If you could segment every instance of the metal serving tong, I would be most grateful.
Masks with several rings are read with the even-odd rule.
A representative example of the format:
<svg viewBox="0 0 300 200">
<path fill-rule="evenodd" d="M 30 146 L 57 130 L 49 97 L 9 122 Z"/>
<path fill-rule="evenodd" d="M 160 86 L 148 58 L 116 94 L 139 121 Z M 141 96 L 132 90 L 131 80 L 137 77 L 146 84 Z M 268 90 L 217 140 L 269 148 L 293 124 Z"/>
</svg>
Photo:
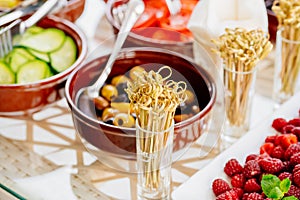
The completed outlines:
<svg viewBox="0 0 300 200">
<path fill-rule="evenodd" d="M 23 2 L 28 2 L 27 4 L 23 3 L 22 6 L 17 6 L 19 7 L 4 12 L 0 12 L 0 27 L 10 23 L 26 15 L 34 12 L 46 2 L 48 0 L 27 0 Z M 68 0 L 60 0 L 55 7 L 51 12 L 55 12 L 67 6 L 68 2 Z"/>
<path fill-rule="evenodd" d="M 12 40 L 12 35 L 20 34 L 24 33 L 26 29 L 34 25 L 40 20 L 44 17 L 56 6 L 59 1 L 60 0 L 48 0 L 31 16 L 28 19 L 24 20 L 18 19 L 14 21 L 8 25 L 0 29 L 0 58 L 3 57 L 12 50 L 12 45 L 13 47 Z"/>
</svg>

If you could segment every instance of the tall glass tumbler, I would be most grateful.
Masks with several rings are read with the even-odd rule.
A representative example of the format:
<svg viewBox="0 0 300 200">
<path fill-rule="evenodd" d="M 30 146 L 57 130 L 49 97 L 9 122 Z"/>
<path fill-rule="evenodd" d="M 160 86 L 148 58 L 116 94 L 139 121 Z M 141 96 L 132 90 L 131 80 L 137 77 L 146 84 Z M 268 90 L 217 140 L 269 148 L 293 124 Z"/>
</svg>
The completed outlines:
<svg viewBox="0 0 300 200">
<path fill-rule="evenodd" d="M 225 108 L 226 116 L 225 123 L 224 136 L 234 141 L 239 138 L 248 131 L 250 125 L 252 105 L 253 103 L 253 97 L 255 92 L 256 72 L 256 67 L 251 68 L 236 66 L 232 67 L 232 66 L 223 65 L 223 78 L 225 94 Z M 241 62 L 240 65 L 244 65 Z"/>
<path fill-rule="evenodd" d="M 277 31 L 276 44 L 276 49 L 275 70 L 274 77 L 273 94 L 273 98 L 278 105 L 282 104 L 291 97 L 297 92 L 300 91 L 300 78 L 299 74 L 300 68 L 300 31 L 290 31 L 291 29 L 288 30 L 284 28 L 282 28 Z"/>
<path fill-rule="evenodd" d="M 136 125 L 136 132 L 137 140 L 136 138 L 137 156 L 137 167 L 138 171 L 137 178 L 137 191 L 138 199 L 154 199 L 165 200 L 170 199 L 171 185 L 171 175 L 172 153 L 173 148 L 174 126 L 174 120 L 171 125 L 168 129 L 158 132 L 156 131 L 146 130 L 140 127 L 137 120 Z"/>
</svg>

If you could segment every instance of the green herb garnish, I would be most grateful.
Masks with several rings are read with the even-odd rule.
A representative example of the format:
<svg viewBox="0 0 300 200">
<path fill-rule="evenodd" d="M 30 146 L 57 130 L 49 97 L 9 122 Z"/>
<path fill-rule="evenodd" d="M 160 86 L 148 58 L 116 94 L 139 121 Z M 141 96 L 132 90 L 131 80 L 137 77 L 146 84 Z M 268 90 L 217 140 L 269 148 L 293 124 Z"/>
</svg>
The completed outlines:
<svg viewBox="0 0 300 200">
<path fill-rule="evenodd" d="M 284 194 L 288 192 L 290 188 L 291 184 L 291 182 L 289 178 L 287 178 L 281 181 L 277 176 L 270 174 L 266 174 L 268 175 L 263 175 L 261 182 L 261 186 L 264 193 L 267 197 L 276 200 L 297 200 L 299 199 L 294 196 L 284 197 Z"/>
</svg>

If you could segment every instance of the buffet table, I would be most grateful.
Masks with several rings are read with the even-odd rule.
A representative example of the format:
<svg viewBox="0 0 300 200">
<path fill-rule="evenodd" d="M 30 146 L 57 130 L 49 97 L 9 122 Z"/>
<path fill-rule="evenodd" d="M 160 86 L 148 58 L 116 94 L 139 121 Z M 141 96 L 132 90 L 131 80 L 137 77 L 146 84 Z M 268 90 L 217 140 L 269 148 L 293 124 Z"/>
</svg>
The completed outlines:
<svg viewBox="0 0 300 200">
<path fill-rule="evenodd" d="M 70 112 L 64 98 L 50 107 L 31 116 L 17 117 L 0 117 L 0 182 L 25 198 L 50 200 L 59 199 L 90 199 L 136 199 L 136 174 L 117 171 L 107 167 L 86 151 L 75 131 Z M 218 143 L 214 146 L 203 146 L 200 139 L 177 161 L 172 166 L 172 188 L 174 192 L 179 188 L 197 172 L 214 159 L 220 152 L 222 144 Z M 274 112 L 274 103 L 271 98 L 274 57 L 274 51 L 260 65 L 257 81 L 256 93 L 254 99 L 251 124 L 251 128 L 255 127 Z M 97 0 L 87 0 L 84 12 L 76 22 L 86 34 L 89 41 L 90 52 L 101 44 L 111 33 L 104 34 L 103 30 L 112 31 L 106 21 L 104 14 L 104 2 Z M 298 100 L 300 102 L 300 95 L 295 95 Z M 110 48 L 111 44 L 104 46 Z M 293 105 L 298 109 L 297 105 Z"/>
</svg>

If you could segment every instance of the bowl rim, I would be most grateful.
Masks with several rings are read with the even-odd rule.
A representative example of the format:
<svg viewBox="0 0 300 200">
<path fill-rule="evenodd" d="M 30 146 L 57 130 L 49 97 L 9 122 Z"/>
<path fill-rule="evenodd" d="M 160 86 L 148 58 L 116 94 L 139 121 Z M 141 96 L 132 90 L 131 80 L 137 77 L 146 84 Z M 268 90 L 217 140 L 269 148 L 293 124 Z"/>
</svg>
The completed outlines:
<svg viewBox="0 0 300 200">
<path fill-rule="evenodd" d="M 188 44 L 192 44 L 194 39 L 191 36 L 191 41 L 183 41 L 185 42 L 179 41 L 163 40 L 155 39 L 143 36 L 130 31 L 128 35 L 131 37 L 148 43 L 165 45 L 174 46 L 183 46 Z M 113 18 L 113 17 L 111 14 L 111 8 L 113 3 L 118 2 L 122 2 L 126 3 L 128 1 L 124 0 L 108 0 L 106 4 L 107 9 L 105 10 L 105 14 L 107 19 L 112 26 L 119 31 L 120 27 Z M 144 27 L 142 28 L 136 28 L 136 30 L 140 30 L 144 28 L 158 28 L 162 30 L 170 31 L 175 33 L 175 32 L 183 35 L 185 35 L 181 33 L 173 30 L 169 30 L 164 28 L 158 27 Z"/>
<path fill-rule="evenodd" d="M 119 127 L 114 125 L 111 125 L 87 115 L 80 109 L 76 106 L 71 97 L 69 92 L 71 84 L 71 80 L 75 77 L 79 70 L 83 69 L 85 67 L 91 65 L 95 61 L 99 59 L 109 55 L 110 54 L 105 54 L 93 59 L 88 62 L 83 64 L 72 72 L 68 78 L 65 85 L 65 97 L 68 104 L 71 110 L 73 116 L 79 119 L 78 120 L 82 121 L 82 118 L 88 120 L 94 124 L 104 125 L 114 130 L 132 131 L 136 128 Z M 207 77 L 202 77 L 206 84 L 209 90 L 210 95 L 210 99 L 206 106 L 198 113 L 187 119 L 178 123 L 175 123 L 174 128 L 175 130 L 185 126 L 185 124 L 192 123 L 208 113 L 213 109 L 213 106 L 216 102 L 217 95 L 216 84 L 213 80 L 214 80 L 211 74 L 206 70 L 200 66 L 202 71 L 204 72 Z M 165 49 L 153 47 L 128 47 L 122 49 L 120 53 L 132 52 L 134 51 L 153 52 L 157 52 L 165 54 L 170 54 L 178 57 L 198 66 L 190 57 L 184 55 L 177 52 L 172 51 Z M 116 133 L 112 131 L 108 131 L 114 135 L 119 135 L 129 137 L 135 137 L 135 135 L 126 134 L 122 134 Z M 87 126 L 93 126 L 90 122 Z M 211 79 L 211 82 L 207 81 Z M 76 116 L 80 114 L 80 117 Z"/>
<path fill-rule="evenodd" d="M 12 89 L 16 88 L 20 89 L 21 88 L 28 89 L 33 88 L 37 86 L 41 86 L 40 89 L 44 88 L 42 87 L 47 87 L 48 84 L 55 84 L 56 81 L 60 81 L 63 82 L 72 71 L 80 65 L 84 60 L 87 54 L 88 50 L 88 44 L 87 39 L 85 35 L 78 26 L 68 20 L 58 17 L 54 15 L 48 15 L 43 19 L 47 19 L 62 24 L 71 29 L 78 35 L 80 39 L 80 43 L 82 47 L 81 51 L 76 60 L 70 67 L 63 71 L 50 77 L 36 81 L 28 83 L 22 83 L 4 84 L 0 84 L 0 89 L 7 89 L 11 88 Z"/>
</svg>

